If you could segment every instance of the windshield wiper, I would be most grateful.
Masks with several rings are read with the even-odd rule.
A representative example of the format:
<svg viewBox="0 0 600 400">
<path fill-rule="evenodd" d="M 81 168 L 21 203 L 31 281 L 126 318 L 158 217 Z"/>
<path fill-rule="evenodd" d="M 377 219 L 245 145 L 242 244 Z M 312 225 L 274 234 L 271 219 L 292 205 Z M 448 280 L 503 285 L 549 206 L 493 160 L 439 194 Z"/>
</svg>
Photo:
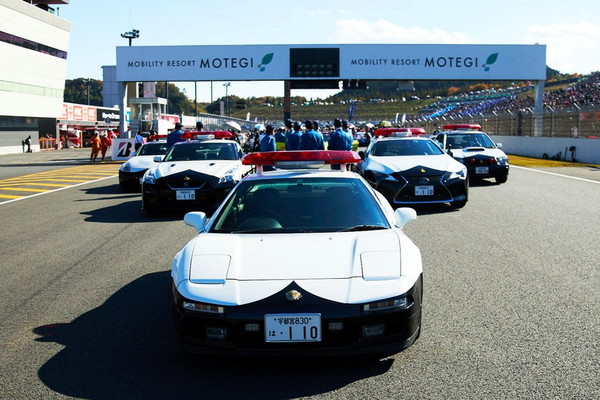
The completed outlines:
<svg viewBox="0 0 600 400">
<path fill-rule="evenodd" d="M 357 225 L 352 227 L 340 230 L 339 232 L 361 231 L 372 230 L 377 230 L 386 229 L 388 228 L 378 225 Z"/>
</svg>

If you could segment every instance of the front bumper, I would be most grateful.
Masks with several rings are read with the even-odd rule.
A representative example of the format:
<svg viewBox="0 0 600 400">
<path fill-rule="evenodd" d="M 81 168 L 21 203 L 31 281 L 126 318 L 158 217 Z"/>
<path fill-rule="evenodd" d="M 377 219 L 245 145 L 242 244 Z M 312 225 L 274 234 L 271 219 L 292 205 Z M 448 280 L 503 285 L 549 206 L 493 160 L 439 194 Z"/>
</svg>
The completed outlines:
<svg viewBox="0 0 600 400">
<path fill-rule="evenodd" d="M 126 172 L 119 170 L 119 184 L 124 187 L 140 187 L 140 180 L 143 176 L 147 170 L 145 169 L 140 171 L 132 172 Z"/>
<path fill-rule="evenodd" d="M 199 210 L 213 210 L 217 208 L 234 186 L 232 185 L 227 187 L 215 188 L 205 188 L 184 189 L 194 191 L 194 200 L 177 200 L 177 189 L 170 188 L 157 185 L 142 184 L 142 200 L 145 209 L 181 210 L 188 210 L 192 209 Z"/>
<path fill-rule="evenodd" d="M 385 356 L 395 354 L 409 347 L 419 337 L 421 321 L 422 281 L 420 278 L 413 288 L 406 294 L 411 300 L 409 307 L 399 311 L 391 311 L 367 314 L 361 312 L 361 305 L 337 303 L 323 299 L 306 292 L 293 282 L 286 289 L 263 300 L 242 306 L 225 307 L 225 314 L 221 316 L 193 313 L 182 308 L 183 299 L 173 286 L 173 315 L 175 327 L 186 350 L 197 353 L 239 356 L 313 356 L 376 355 Z M 320 342 L 280 343 L 266 342 L 265 335 L 264 315 L 276 313 L 321 313 L 322 336 Z M 303 291 L 303 299 L 297 303 L 290 303 L 285 300 L 285 292 L 292 289 Z M 365 337 L 364 326 L 384 325 L 383 334 L 375 337 Z M 209 339 L 206 331 L 215 328 L 222 329 L 226 332 L 222 339 Z M 260 327 L 255 331 L 246 331 L 247 323 Z M 339 328 L 333 329 L 331 324 Z"/>
<path fill-rule="evenodd" d="M 419 179 L 424 178 L 421 176 L 415 176 L 394 174 L 396 181 L 386 180 L 382 181 L 376 184 L 375 189 L 384 195 L 389 202 L 393 205 L 432 204 L 450 203 L 460 201 L 464 201 L 468 199 L 468 189 L 469 185 L 467 179 L 455 179 L 443 182 L 443 175 L 429 176 L 429 182 L 425 183 L 419 183 Z M 433 186 L 433 194 L 429 195 L 417 195 L 417 186 Z"/>
<path fill-rule="evenodd" d="M 485 165 L 482 170 L 482 166 L 475 164 L 465 164 L 467 167 L 468 173 L 471 178 L 479 179 L 492 178 L 498 178 L 507 177 L 509 173 L 509 165 L 497 165 L 499 164 Z M 487 166 L 487 170 L 485 169 Z"/>
</svg>

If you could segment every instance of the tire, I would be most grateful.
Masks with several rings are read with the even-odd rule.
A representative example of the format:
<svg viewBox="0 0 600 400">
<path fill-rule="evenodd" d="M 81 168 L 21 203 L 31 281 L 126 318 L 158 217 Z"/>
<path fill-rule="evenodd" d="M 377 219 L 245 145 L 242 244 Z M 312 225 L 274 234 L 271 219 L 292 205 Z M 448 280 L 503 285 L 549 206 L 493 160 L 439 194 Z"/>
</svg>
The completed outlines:
<svg viewBox="0 0 600 400">
<path fill-rule="evenodd" d="M 507 182 L 508 177 L 506 176 L 502 176 L 504 177 L 495 177 L 495 180 L 497 184 L 501 184 Z"/>
</svg>

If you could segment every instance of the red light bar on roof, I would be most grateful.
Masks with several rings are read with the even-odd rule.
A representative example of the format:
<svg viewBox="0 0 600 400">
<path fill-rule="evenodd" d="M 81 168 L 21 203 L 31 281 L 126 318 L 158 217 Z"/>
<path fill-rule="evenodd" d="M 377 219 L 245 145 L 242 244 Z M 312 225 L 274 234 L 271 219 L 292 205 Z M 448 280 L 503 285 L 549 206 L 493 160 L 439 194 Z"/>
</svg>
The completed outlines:
<svg viewBox="0 0 600 400">
<path fill-rule="evenodd" d="M 448 124 L 443 126 L 443 130 L 481 130 L 481 126 L 478 124 Z"/>
<path fill-rule="evenodd" d="M 258 166 L 271 165 L 276 165 L 277 163 L 294 162 L 320 162 L 324 164 L 355 164 L 361 161 L 360 157 L 356 152 L 350 151 L 339 151 L 335 150 L 323 151 L 288 151 L 260 152 L 250 153 L 245 156 L 241 162 L 245 165 L 254 165 Z"/>
</svg>

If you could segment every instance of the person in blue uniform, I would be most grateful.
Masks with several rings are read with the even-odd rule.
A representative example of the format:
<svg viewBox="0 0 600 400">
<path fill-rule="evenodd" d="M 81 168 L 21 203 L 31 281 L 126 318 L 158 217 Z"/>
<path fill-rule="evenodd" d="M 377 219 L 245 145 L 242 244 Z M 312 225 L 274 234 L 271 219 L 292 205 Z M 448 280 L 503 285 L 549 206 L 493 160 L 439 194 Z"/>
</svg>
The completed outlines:
<svg viewBox="0 0 600 400">
<path fill-rule="evenodd" d="M 167 149 L 170 149 L 174 144 L 186 140 L 181 138 L 181 136 L 183 133 L 183 125 L 180 123 L 176 123 L 175 128 L 173 131 L 168 134 L 167 139 Z"/>
<path fill-rule="evenodd" d="M 302 135 L 300 122 L 295 121 L 292 125 L 292 130 L 286 133 L 285 150 L 299 150 L 300 139 Z"/>
<path fill-rule="evenodd" d="M 299 146 L 299 150 L 324 150 L 324 143 L 322 134 L 314 129 L 313 121 L 307 120 L 305 124 L 306 131 L 301 135 Z"/>
<path fill-rule="evenodd" d="M 333 123 L 335 129 L 330 135 L 328 145 L 328 150 L 339 150 L 348 151 L 352 150 L 352 142 L 353 140 L 350 134 L 342 129 L 342 121 L 339 119 L 335 119 Z M 334 169 L 340 169 L 340 164 L 333 164 L 331 168 Z"/>
<path fill-rule="evenodd" d="M 273 126 L 267 125 L 265 128 L 265 134 L 260 138 L 259 151 L 262 152 L 271 152 L 276 151 L 276 142 L 274 136 L 273 137 L 274 130 Z M 275 169 L 274 167 L 270 166 L 263 166 L 263 171 L 271 171 Z"/>
</svg>

